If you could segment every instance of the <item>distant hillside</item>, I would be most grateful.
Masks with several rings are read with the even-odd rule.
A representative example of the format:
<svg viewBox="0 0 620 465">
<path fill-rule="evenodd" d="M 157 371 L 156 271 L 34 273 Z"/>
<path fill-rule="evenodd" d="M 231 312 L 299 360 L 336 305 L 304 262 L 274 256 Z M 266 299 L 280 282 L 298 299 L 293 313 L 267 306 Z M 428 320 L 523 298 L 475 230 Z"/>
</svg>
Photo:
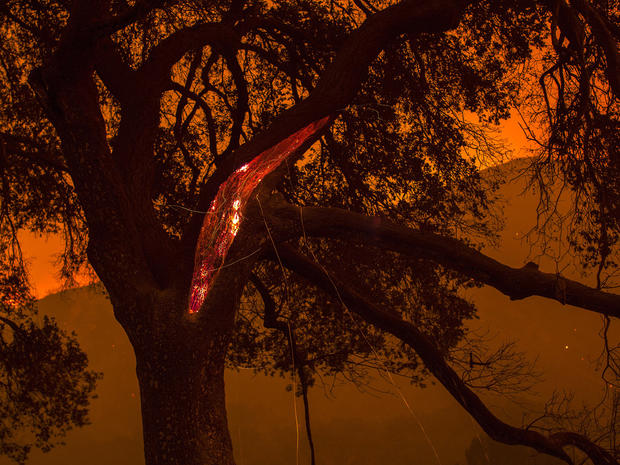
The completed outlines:
<svg viewBox="0 0 620 465">
<path fill-rule="evenodd" d="M 91 413 L 92 425 L 71 433 L 65 446 L 46 454 L 33 454 L 31 465 L 67 465 L 87 463 L 94 465 L 143 465 L 140 426 L 138 388 L 135 373 L 135 361 L 126 336 L 114 319 L 109 302 L 92 288 L 82 288 L 46 297 L 39 302 L 40 313 L 55 316 L 66 329 L 75 330 L 83 347 L 89 355 L 93 368 L 104 372 Z M 596 395 L 600 381 L 588 362 L 601 350 L 598 335 L 600 321 L 597 315 L 537 298 L 513 303 L 493 289 L 479 289 L 470 294 L 479 306 L 480 319 L 471 323 L 473 327 L 490 329 L 500 340 L 517 339 L 521 346 L 532 358 L 539 356 L 539 368 L 546 373 L 546 380 L 539 389 L 544 396 L 555 388 L 576 390 L 579 398 L 591 398 Z M 418 424 L 396 396 L 361 393 L 351 386 L 337 386 L 328 398 L 320 387 L 311 391 L 312 416 L 318 460 L 321 465 L 405 465 L 436 465 L 437 461 Z M 286 380 L 268 378 L 245 372 L 228 372 L 227 377 L 227 395 L 231 431 L 238 465 L 289 465 L 295 462 L 296 433 L 291 393 L 285 390 Z M 402 385 L 402 389 L 438 453 L 443 465 L 465 463 L 465 452 L 480 430 L 440 386 L 418 389 Z M 502 188 L 501 193 L 508 202 L 505 207 L 506 225 L 500 249 L 487 249 L 486 253 L 513 266 L 522 266 L 527 260 L 528 249 L 519 238 L 535 223 L 535 195 L 519 195 L 523 188 L 523 180 L 519 179 Z M 505 399 L 492 398 L 493 405 L 500 416 L 509 419 L 514 410 Z M 524 161 L 516 161 L 501 168 L 504 172 L 518 168 Z M 518 424 L 522 418 L 515 416 L 512 420 Z M 305 452 L 305 442 L 302 431 L 301 442 Z M 383 390 L 391 387 L 378 383 Z"/>
</svg>

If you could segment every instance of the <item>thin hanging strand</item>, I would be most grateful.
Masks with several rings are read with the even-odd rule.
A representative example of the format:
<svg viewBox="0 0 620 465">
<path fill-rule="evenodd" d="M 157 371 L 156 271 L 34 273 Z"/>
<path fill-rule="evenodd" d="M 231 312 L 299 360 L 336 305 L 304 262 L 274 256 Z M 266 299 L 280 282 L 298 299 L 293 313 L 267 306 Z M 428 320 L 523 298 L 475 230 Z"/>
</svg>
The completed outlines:
<svg viewBox="0 0 620 465">
<path fill-rule="evenodd" d="M 293 390 L 292 388 L 295 420 L 296 428 L 296 465 L 299 465 L 300 433 L 300 429 L 299 422 L 296 399 L 296 386 L 295 361 L 292 336 L 290 324 L 290 318 L 287 322 L 289 341 L 291 352 Z M 260 200 L 257 194 L 256 199 L 258 203 L 262 218 L 266 228 L 267 232 L 281 269 L 285 285 L 285 291 L 287 307 L 290 309 L 289 304 L 290 301 L 289 296 L 289 289 L 288 282 L 284 267 L 280 257 L 274 240 L 272 236 L 264 214 Z"/>
<path fill-rule="evenodd" d="M 261 249 L 259 248 L 247 255 L 224 265 L 219 266 L 219 267 L 206 270 L 204 271 L 218 271 L 222 269 L 227 268 L 236 264 L 251 257 L 252 256 L 261 251 Z"/>
<path fill-rule="evenodd" d="M 339 300 L 354 325 L 374 354 L 377 360 L 385 372 L 390 382 L 397 392 L 402 401 L 419 426 L 439 465 L 443 465 L 435 447 L 422 423 L 410 404 L 399 387 L 394 380 L 391 373 L 373 345 L 359 326 L 358 322 L 354 319 L 352 313 L 344 302 L 336 285 L 330 275 L 318 259 L 310 247 L 308 242 L 303 219 L 303 207 L 299 206 L 300 218 L 305 245 L 308 250 L 317 264 L 321 269 L 332 285 Z"/>
<path fill-rule="evenodd" d="M 192 213 L 205 214 L 213 214 L 216 212 L 202 211 L 201 211 L 193 209 L 180 205 L 176 204 L 168 205 L 168 207 L 172 208 L 181 209 Z"/>
</svg>

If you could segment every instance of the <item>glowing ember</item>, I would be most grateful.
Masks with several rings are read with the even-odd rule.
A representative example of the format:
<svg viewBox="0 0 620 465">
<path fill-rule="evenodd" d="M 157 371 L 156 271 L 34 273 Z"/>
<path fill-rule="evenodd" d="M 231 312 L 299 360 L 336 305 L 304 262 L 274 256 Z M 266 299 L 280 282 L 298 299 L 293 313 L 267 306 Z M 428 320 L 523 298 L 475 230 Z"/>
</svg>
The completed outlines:
<svg viewBox="0 0 620 465">
<path fill-rule="evenodd" d="M 194 273 L 192 281 L 189 309 L 190 313 L 194 313 L 199 310 L 206 297 L 209 286 L 223 264 L 229 249 L 239 229 L 245 206 L 262 179 L 276 168 L 290 155 L 294 152 L 310 137 L 318 131 L 327 123 L 328 116 L 309 125 L 258 155 L 253 160 L 237 169 L 220 187 L 205 217 L 198 241 L 195 258 Z"/>
</svg>

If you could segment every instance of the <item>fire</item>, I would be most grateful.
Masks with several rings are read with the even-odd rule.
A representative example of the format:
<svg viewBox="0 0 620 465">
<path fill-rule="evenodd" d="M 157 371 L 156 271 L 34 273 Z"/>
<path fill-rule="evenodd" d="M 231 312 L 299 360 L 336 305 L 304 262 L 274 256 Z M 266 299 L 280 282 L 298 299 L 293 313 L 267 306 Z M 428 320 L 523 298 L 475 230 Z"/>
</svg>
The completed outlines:
<svg viewBox="0 0 620 465">
<path fill-rule="evenodd" d="M 205 299 L 210 285 L 224 263 L 229 249 L 239 230 L 244 209 L 247 203 L 263 178 L 279 166 L 284 160 L 298 149 L 309 138 L 323 127 L 328 122 L 328 116 L 312 123 L 258 155 L 251 161 L 238 168 L 220 187 L 204 219 L 197 245 L 189 306 L 189 312 L 194 313 L 199 310 Z"/>
</svg>

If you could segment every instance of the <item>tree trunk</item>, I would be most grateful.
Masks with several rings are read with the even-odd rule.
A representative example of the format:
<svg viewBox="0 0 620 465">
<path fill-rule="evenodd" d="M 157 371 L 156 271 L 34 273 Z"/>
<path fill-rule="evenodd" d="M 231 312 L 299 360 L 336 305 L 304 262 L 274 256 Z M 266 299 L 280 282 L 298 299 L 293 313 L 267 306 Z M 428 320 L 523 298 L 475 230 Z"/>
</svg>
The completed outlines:
<svg viewBox="0 0 620 465">
<path fill-rule="evenodd" d="M 184 341 L 168 348 L 159 345 L 150 352 L 137 354 L 137 371 L 140 388 L 146 465 L 233 465 L 234 461 L 228 428 L 225 404 L 224 363 L 227 343 L 212 343 L 209 351 L 194 349 Z"/>
<path fill-rule="evenodd" d="M 133 299 L 125 298 L 119 302 L 112 298 L 115 315 L 127 333 L 135 351 L 137 365 L 136 370 L 140 388 L 145 457 L 146 465 L 234 465 L 231 441 L 228 428 L 225 401 L 224 366 L 234 324 L 235 300 L 219 302 L 219 307 L 202 309 L 217 317 L 215 321 L 206 326 L 187 312 L 187 294 L 168 291 L 152 291 L 133 302 L 137 304 L 131 309 L 121 307 Z M 142 315 L 138 318 L 123 318 L 128 315 Z"/>
</svg>

